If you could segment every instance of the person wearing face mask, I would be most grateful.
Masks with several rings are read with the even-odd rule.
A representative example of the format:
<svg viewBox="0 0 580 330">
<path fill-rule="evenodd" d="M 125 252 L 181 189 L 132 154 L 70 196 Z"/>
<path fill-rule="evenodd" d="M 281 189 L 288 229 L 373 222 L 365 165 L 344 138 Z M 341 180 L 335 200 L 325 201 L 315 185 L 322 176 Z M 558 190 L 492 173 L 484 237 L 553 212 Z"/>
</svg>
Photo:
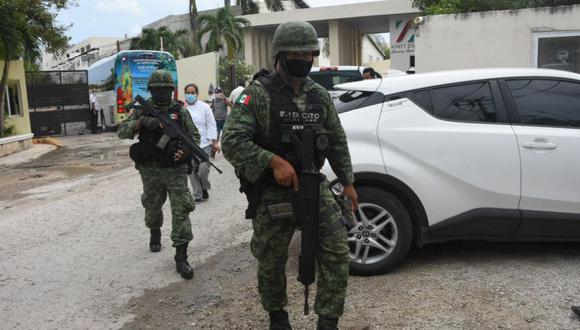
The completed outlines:
<svg viewBox="0 0 580 330">
<path fill-rule="evenodd" d="M 301 165 L 300 144 L 294 141 L 302 139 L 305 125 L 310 124 L 317 127 L 316 136 L 325 139 L 316 139 L 314 163 L 319 169 L 327 159 L 344 188 L 343 194 L 350 199 L 354 211 L 358 206 L 358 198 L 353 186 L 354 178 L 345 134 L 328 92 L 308 77 L 314 58 L 320 52 L 316 30 L 307 22 L 285 22 L 276 29 L 272 44 L 272 52 L 276 71 L 270 75 L 259 75 L 238 97 L 224 128 L 222 146 L 224 156 L 234 167 L 249 201 L 246 217 L 251 218 L 254 230 L 251 242 L 251 252 L 257 260 L 258 287 L 263 308 L 269 313 L 270 329 L 291 329 L 288 313 L 283 309 L 288 302 L 285 271 L 289 245 L 297 225 L 291 201 L 295 192 L 300 190 L 299 179 Z M 337 329 L 339 317 L 343 314 L 350 262 L 346 228 L 341 223 L 342 214 L 325 178 L 320 177 L 319 211 L 319 230 L 321 234 L 316 246 L 317 292 L 314 309 L 318 317 L 317 329 Z"/>
<path fill-rule="evenodd" d="M 199 132 L 201 137 L 199 146 L 210 156 L 220 152 L 220 148 L 217 142 L 217 135 L 216 122 L 209 106 L 204 102 L 198 100 L 198 86 L 192 83 L 187 85 L 184 90 L 185 105 L 190 114 L 193 121 Z M 193 172 L 190 175 L 190 181 L 192 185 L 192 191 L 195 202 L 200 202 L 208 199 L 209 195 L 208 191 L 211 187 L 209 179 L 210 166 L 208 162 L 202 162 L 198 164 L 194 164 Z"/>
<path fill-rule="evenodd" d="M 132 140 L 137 132 L 140 141 L 130 147 L 130 156 L 135 162 L 135 166 L 139 171 L 143 184 L 142 204 L 145 209 L 145 223 L 150 231 L 149 249 L 153 252 L 159 252 L 161 248 L 161 228 L 164 219 L 162 207 L 169 195 L 171 204 L 172 222 L 171 239 L 176 250 L 175 259 L 177 272 L 185 279 L 192 279 L 193 271 L 187 260 L 187 249 L 189 241 L 193 238 L 189 213 L 195 209 L 195 204 L 187 185 L 187 175 L 191 162 L 191 151 L 175 138 L 168 139 L 164 134 L 164 130 L 157 118 L 145 115 L 141 109 L 134 108 L 127 119 L 121 123 L 118 129 L 118 137 Z M 149 79 L 147 87 L 152 97 L 147 101 L 155 110 L 166 112 L 170 118 L 185 129 L 197 144 L 200 140 L 200 135 L 190 116 L 189 112 L 179 103 L 171 98 L 174 93 L 174 83 L 171 74 L 164 70 L 158 70 L 153 72 Z"/>
</svg>

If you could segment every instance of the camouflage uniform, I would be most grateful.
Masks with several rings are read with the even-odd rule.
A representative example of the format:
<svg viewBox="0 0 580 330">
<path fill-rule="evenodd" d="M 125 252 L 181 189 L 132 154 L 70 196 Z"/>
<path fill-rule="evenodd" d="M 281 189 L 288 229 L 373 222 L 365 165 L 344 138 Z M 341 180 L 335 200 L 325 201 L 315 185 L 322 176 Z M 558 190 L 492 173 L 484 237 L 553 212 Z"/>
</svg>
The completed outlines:
<svg viewBox="0 0 580 330">
<path fill-rule="evenodd" d="M 145 209 L 145 224 L 150 229 L 159 229 L 163 223 L 162 207 L 168 195 L 171 203 L 172 221 L 172 228 L 171 237 L 174 248 L 187 243 L 193 239 L 189 214 L 196 208 L 187 184 L 187 166 L 184 164 L 173 167 L 164 167 L 154 164 L 147 165 L 136 165 L 143 181 L 143 193 L 141 199 L 142 204 Z M 143 114 L 141 109 L 133 109 L 130 115 L 118 128 L 118 137 L 126 139 L 132 139 L 138 131 L 136 129 L 137 121 Z M 179 111 L 180 121 L 198 144 L 201 137 L 187 110 L 182 106 Z M 169 106 L 159 106 L 150 99 L 148 103 L 157 110 L 165 111 L 176 105 L 176 101 L 172 101 Z"/>
<path fill-rule="evenodd" d="M 281 310 L 287 303 L 285 267 L 288 256 L 288 247 L 296 227 L 295 218 L 271 220 L 266 211 L 266 206 L 292 201 L 292 188 L 272 184 L 264 184 L 261 198 L 256 217 L 252 220 L 254 232 L 251 243 L 251 250 L 258 263 L 257 278 L 263 308 L 269 312 Z M 270 96 L 260 81 L 254 81 L 242 94 L 235 104 L 224 129 L 222 145 L 224 155 L 235 168 L 238 174 L 254 184 L 268 169 L 274 153 L 255 143 L 257 136 L 268 140 L 269 127 L 272 123 L 272 115 L 278 112 L 270 110 L 271 101 Z M 342 315 L 348 280 L 349 254 L 346 229 L 341 226 L 334 226 L 337 230 L 326 236 L 319 243 L 316 259 L 318 274 L 316 302 L 314 308 L 319 317 L 337 318 Z M 323 126 L 329 133 L 328 161 L 342 183 L 347 186 L 354 181 L 346 137 L 328 92 L 308 77 L 302 85 L 300 91 L 293 96 L 292 101 L 301 113 L 306 112 L 307 93 L 317 93 L 323 102 Z M 340 221 L 341 213 L 326 180 L 320 185 L 320 232 Z M 285 88 L 292 88 L 285 84 Z"/>
</svg>

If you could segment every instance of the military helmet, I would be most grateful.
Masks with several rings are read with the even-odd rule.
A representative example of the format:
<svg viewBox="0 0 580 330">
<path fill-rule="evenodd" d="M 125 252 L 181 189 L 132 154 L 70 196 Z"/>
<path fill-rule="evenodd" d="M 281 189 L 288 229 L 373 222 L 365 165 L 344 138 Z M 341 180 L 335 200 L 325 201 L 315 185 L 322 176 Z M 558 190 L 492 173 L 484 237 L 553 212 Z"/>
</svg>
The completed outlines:
<svg viewBox="0 0 580 330">
<path fill-rule="evenodd" d="M 301 21 L 294 21 L 292 22 L 286 22 L 279 25 L 274 34 L 272 46 L 272 57 L 276 58 L 280 52 L 286 52 L 290 51 L 297 52 L 313 52 L 315 56 L 319 56 L 320 50 L 317 33 L 314 28 L 310 23 Z"/>
<path fill-rule="evenodd" d="M 149 89 L 157 87 L 168 87 L 175 88 L 174 82 L 172 76 L 169 71 L 163 70 L 155 70 L 151 75 L 148 81 L 147 87 L 149 91 Z"/>
</svg>

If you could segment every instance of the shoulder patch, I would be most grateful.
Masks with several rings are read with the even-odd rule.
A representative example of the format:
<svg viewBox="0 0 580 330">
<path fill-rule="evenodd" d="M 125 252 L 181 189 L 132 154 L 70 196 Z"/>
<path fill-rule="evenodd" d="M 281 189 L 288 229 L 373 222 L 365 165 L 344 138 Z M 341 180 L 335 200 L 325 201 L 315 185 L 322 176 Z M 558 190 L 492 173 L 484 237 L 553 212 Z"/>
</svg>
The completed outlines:
<svg viewBox="0 0 580 330">
<path fill-rule="evenodd" d="M 250 103 L 252 98 L 252 96 L 247 94 L 241 94 L 238 98 L 236 102 L 237 103 L 241 104 L 247 107 Z"/>
</svg>

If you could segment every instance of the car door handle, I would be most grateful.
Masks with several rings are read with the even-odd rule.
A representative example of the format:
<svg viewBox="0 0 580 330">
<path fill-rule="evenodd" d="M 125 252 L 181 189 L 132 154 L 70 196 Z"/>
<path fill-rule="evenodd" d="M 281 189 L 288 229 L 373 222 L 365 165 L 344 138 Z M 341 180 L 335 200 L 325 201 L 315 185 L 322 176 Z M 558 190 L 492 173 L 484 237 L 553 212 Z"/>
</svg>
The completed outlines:
<svg viewBox="0 0 580 330">
<path fill-rule="evenodd" d="M 523 147 L 530 149 L 540 149 L 549 150 L 556 149 L 557 145 L 555 143 L 547 142 L 527 141 L 523 143 Z"/>
<path fill-rule="evenodd" d="M 403 104 L 404 102 L 405 101 L 400 101 L 398 102 L 392 102 L 388 103 L 388 106 L 391 107 L 399 106 Z"/>
</svg>

